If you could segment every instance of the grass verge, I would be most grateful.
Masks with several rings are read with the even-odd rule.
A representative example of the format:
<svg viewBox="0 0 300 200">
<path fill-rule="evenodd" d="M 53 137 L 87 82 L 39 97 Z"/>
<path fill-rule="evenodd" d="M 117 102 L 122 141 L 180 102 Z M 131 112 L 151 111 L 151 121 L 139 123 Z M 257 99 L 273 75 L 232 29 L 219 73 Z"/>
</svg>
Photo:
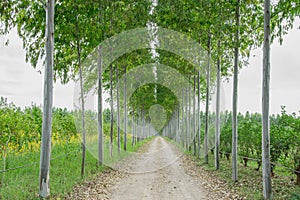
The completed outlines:
<svg viewBox="0 0 300 200">
<path fill-rule="evenodd" d="M 58 199 L 62 198 L 71 191 L 74 186 L 88 179 L 89 180 L 95 178 L 100 173 L 110 168 L 104 165 L 98 166 L 97 163 L 97 159 L 87 151 L 86 157 L 85 176 L 81 179 L 81 151 L 80 144 L 74 144 L 66 146 L 55 145 L 52 150 L 51 156 L 52 158 L 50 172 L 50 189 L 51 194 L 50 199 Z M 40 152 L 31 152 L 24 155 L 7 158 L 7 164 L 6 168 L 13 168 L 29 164 L 34 164 L 29 166 L 10 171 L 0 174 L 1 178 L 0 193 L 0 199 L 6 200 L 17 199 L 39 199 L 38 195 L 39 175 L 39 164 Z M 128 140 L 127 152 L 123 151 L 117 156 L 116 155 L 114 161 L 130 156 L 130 152 L 135 152 L 146 143 L 154 138 L 148 138 L 141 141 L 134 146 Z M 105 157 L 109 156 L 109 151 L 105 148 Z M 114 156 L 118 153 L 114 151 Z"/>
</svg>

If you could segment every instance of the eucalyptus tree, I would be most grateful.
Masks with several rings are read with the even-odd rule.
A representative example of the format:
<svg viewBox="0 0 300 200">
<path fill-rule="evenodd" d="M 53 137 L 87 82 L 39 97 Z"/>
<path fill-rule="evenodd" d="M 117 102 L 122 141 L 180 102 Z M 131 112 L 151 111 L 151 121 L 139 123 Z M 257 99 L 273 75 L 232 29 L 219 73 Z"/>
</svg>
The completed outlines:
<svg viewBox="0 0 300 200">
<path fill-rule="evenodd" d="M 20 15 L 26 12 L 21 6 L 25 4 L 34 8 L 33 11 L 34 14 L 39 14 L 40 19 L 36 23 L 40 26 L 33 26 L 32 23 L 30 28 L 35 27 L 35 31 L 46 37 L 46 41 L 42 42 L 39 47 L 45 46 L 47 48 L 43 48 L 43 55 L 46 54 L 45 62 L 46 66 L 45 68 L 44 91 L 44 97 L 42 139 L 41 149 L 40 172 L 40 190 L 39 194 L 41 197 L 45 197 L 49 196 L 50 192 L 49 178 L 50 168 L 51 142 L 52 122 L 52 118 L 53 80 L 53 70 L 54 38 L 54 0 L 48 0 L 45 4 L 41 3 L 37 6 L 36 2 L 23 1 L 25 2 L 11 1 L 1 1 L 1 13 L 0 24 L 1 22 L 0 34 L 5 34 L 9 32 L 14 26 L 18 26 L 18 31 L 20 33 L 22 25 L 20 19 Z M 26 61 L 28 58 L 28 54 L 26 54 Z M 35 3 L 35 5 L 30 5 L 30 3 Z M 34 60 L 37 61 L 38 57 Z"/>
<path fill-rule="evenodd" d="M 50 168 L 51 146 L 52 124 L 52 115 L 53 93 L 53 77 L 54 43 L 54 12 L 55 0 L 49 0 L 46 5 L 46 30 L 45 34 L 46 38 L 46 63 L 44 85 L 44 98 L 43 117 L 42 140 L 41 148 L 40 167 L 40 190 L 39 195 L 44 198 L 50 196 L 50 185 L 49 181 Z"/>
<path fill-rule="evenodd" d="M 237 0 L 236 4 L 235 19 L 236 32 L 235 34 L 234 61 L 233 88 L 233 92 L 232 113 L 232 179 L 234 182 L 238 181 L 238 160 L 237 162 L 238 156 L 237 149 L 238 145 L 238 141 L 237 122 L 237 112 L 238 84 L 238 74 L 239 54 L 239 50 L 240 30 L 240 8 L 241 4 L 240 0 Z"/>
<path fill-rule="evenodd" d="M 117 145 L 118 153 L 120 153 L 121 147 L 120 141 L 121 143 L 120 136 L 120 130 L 121 132 L 120 127 L 120 106 L 119 89 L 119 77 L 118 68 L 116 71 L 116 93 L 117 109 Z"/>
<path fill-rule="evenodd" d="M 94 40 L 90 34 L 95 26 L 91 26 L 89 30 L 87 25 L 90 25 L 92 17 L 93 4 L 81 1 L 65 1 L 63 2 L 56 2 L 56 8 L 55 21 L 59 22 L 55 27 L 57 37 L 54 52 L 54 79 L 60 78 L 63 83 L 65 83 L 74 78 L 79 69 L 82 73 L 81 65 L 82 61 L 87 55 L 90 50 Z M 18 35 L 22 38 L 24 47 L 26 52 L 26 61 L 30 61 L 33 67 L 36 67 L 39 59 L 43 59 L 45 51 L 42 47 L 45 43 L 44 38 L 44 34 L 43 9 L 44 5 L 39 2 L 41 1 L 18 1 L 15 6 L 14 16 L 15 20 L 15 26 L 17 26 L 18 31 Z M 81 92 L 83 95 L 83 85 L 81 85 Z M 83 142 L 83 153 L 85 147 Z M 84 152 L 83 154 L 83 164 L 84 162 Z M 73 11 L 77 9 L 77 13 Z M 83 131 L 84 129 L 84 125 L 82 125 Z M 82 166 L 82 174 L 84 170 Z M 80 77 L 82 81 L 82 76 L 80 76 Z M 85 105 L 81 103 L 83 107 Z"/>
<path fill-rule="evenodd" d="M 89 51 L 92 49 L 95 42 L 92 35 L 92 32 L 97 30 L 98 27 L 93 27 L 91 17 L 97 16 L 98 14 L 95 10 L 96 5 L 86 1 L 75 0 L 70 2 L 64 2 L 58 5 L 64 10 L 61 10 L 61 17 L 64 17 L 68 19 L 63 25 L 65 25 L 68 27 L 73 27 L 72 31 L 68 30 L 69 33 L 68 38 L 71 45 L 70 50 L 76 49 L 75 53 L 74 53 L 76 60 L 75 59 L 70 62 L 76 63 L 70 66 L 70 69 L 79 70 L 80 98 L 81 112 L 82 146 L 82 157 L 81 176 L 84 176 L 85 167 L 86 145 L 86 135 L 85 112 L 85 95 L 88 91 L 87 92 L 84 85 L 83 68 L 86 67 L 82 65 L 83 61 L 88 55 Z M 64 28 L 60 33 L 61 38 L 66 37 L 67 34 Z M 64 43 L 60 43 L 65 48 L 63 49 L 68 49 Z M 86 26 L 90 24 L 90 27 Z"/>
<path fill-rule="evenodd" d="M 269 113 L 269 104 L 270 70 L 270 18 L 271 12 L 270 0 L 264 0 L 264 36 L 263 59 L 263 69 L 262 100 L 262 162 L 263 168 L 262 172 L 263 176 L 263 191 L 264 199 L 268 200 L 272 199 L 271 178 L 271 174 L 270 151 L 270 146 Z"/>
<path fill-rule="evenodd" d="M 269 110 L 270 75 L 270 45 L 274 38 L 278 37 L 281 44 L 283 40 L 282 36 L 287 33 L 288 30 L 293 27 L 293 23 L 296 17 L 300 17 L 300 4 L 294 1 L 279 1 L 276 6 L 272 6 L 270 0 L 264 0 L 264 31 L 263 54 L 263 70 L 262 93 L 262 154 L 262 164 L 263 168 L 262 172 L 263 176 L 263 193 L 264 199 L 268 200 L 273 198 L 272 195 L 271 169 L 270 156 L 270 127 Z M 271 12 L 273 7 L 274 11 L 275 12 Z"/>
<path fill-rule="evenodd" d="M 39 194 L 41 197 L 45 197 L 49 196 L 50 192 L 49 176 L 50 170 L 51 143 L 52 121 L 52 110 L 53 88 L 53 71 L 54 37 L 54 0 L 49 0 L 44 4 L 40 3 L 38 6 L 35 2 L 23 1 L 25 2 L 11 1 L 7 1 L 1 2 L 1 23 L 3 22 L 1 29 L 1 34 L 8 33 L 11 28 L 18 25 L 18 32 L 22 31 L 24 27 L 24 24 L 21 24 L 20 18 L 26 11 L 22 9 L 21 5 L 27 5 L 32 7 L 34 15 L 39 15 L 40 19 L 37 22 L 38 26 L 34 26 L 32 23 L 30 28 L 35 28 L 34 30 L 42 35 L 46 37 L 46 41 L 42 42 L 39 47 L 43 47 L 45 44 L 45 48 L 43 48 L 43 55 L 46 54 L 45 61 L 46 66 L 45 68 L 44 91 L 43 123 L 42 134 L 41 154 L 40 165 L 40 190 Z M 26 58 L 28 61 L 28 54 L 26 54 Z M 35 63 L 39 57 L 35 59 Z M 30 5 L 31 2 L 35 5 Z"/>
<path fill-rule="evenodd" d="M 124 76 L 125 74 L 124 79 L 124 151 L 128 150 L 127 149 L 127 104 L 126 97 L 127 99 L 126 83 L 127 85 L 126 78 L 126 64 L 124 67 Z"/>
<path fill-rule="evenodd" d="M 196 79 L 197 75 L 196 74 L 198 73 L 195 73 L 193 79 L 193 96 L 192 94 L 193 102 L 193 131 L 194 135 L 193 140 L 194 153 L 195 157 L 197 153 L 197 145 L 196 140 L 197 132 L 196 127 L 197 129 L 196 111 Z"/>
</svg>

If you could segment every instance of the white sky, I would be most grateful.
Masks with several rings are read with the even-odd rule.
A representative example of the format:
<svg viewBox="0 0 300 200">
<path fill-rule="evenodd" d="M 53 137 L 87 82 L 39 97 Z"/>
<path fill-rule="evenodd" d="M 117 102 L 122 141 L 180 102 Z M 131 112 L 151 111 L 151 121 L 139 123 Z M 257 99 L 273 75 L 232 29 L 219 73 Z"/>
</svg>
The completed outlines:
<svg viewBox="0 0 300 200">
<path fill-rule="evenodd" d="M 42 104 L 43 90 L 43 75 L 38 72 L 39 70 L 43 71 L 42 67 L 38 65 L 37 69 L 33 69 L 28 63 L 25 63 L 25 53 L 22 47 L 22 42 L 17 36 L 15 30 L 7 36 L 0 37 L 0 96 L 7 98 L 9 102 L 13 102 L 19 106 L 28 106 L 32 103 Z M 271 113 L 280 113 L 280 105 L 286 105 L 288 113 L 300 111 L 300 56 L 299 52 L 300 38 L 300 30 L 292 29 L 286 37 L 285 35 L 282 47 L 276 42 L 272 45 L 271 56 Z M 250 61 L 250 66 L 242 69 L 239 76 L 239 85 L 238 96 L 239 111 L 243 113 L 248 110 L 252 112 L 261 112 L 261 87 L 262 83 L 261 79 L 262 69 L 262 50 L 254 50 L 255 58 L 252 54 Z M 69 109 L 73 109 L 73 103 L 74 83 L 63 85 L 57 82 L 54 86 L 54 106 L 59 107 L 66 107 Z M 228 83 L 224 83 L 223 103 L 226 109 L 231 109 L 232 83 L 231 81 Z M 8 46 L 3 45 L 8 38 L 10 41 Z M 297 24 L 299 27 L 299 20 Z"/>
</svg>

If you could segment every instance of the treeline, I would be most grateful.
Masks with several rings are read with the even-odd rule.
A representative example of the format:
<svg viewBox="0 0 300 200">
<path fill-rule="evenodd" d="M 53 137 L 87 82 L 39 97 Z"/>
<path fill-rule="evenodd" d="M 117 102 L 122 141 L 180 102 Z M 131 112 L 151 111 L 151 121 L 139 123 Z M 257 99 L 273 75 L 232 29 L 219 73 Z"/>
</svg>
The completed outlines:
<svg viewBox="0 0 300 200">
<path fill-rule="evenodd" d="M 0 96 L 0 155 L 2 156 L 8 153 L 17 154 L 19 155 L 26 152 L 34 151 L 38 151 L 40 148 L 42 128 L 42 109 L 40 105 L 33 104 L 24 108 L 18 107 L 12 102 L 8 102 L 6 98 Z M 52 130 L 52 143 L 61 143 L 65 142 L 67 144 L 60 144 L 63 146 L 67 145 L 68 141 L 76 139 L 77 142 L 80 143 L 81 133 L 80 135 L 81 125 L 81 111 L 71 111 L 64 108 L 53 108 L 52 113 L 53 117 Z M 88 135 L 97 134 L 97 113 L 90 110 L 85 111 L 86 127 Z M 108 141 L 110 130 L 110 117 L 111 113 L 109 109 L 105 108 L 103 111 L 103 130 L 106 140 Z M 118 128 L 116 123 L 113 124 L 113 140 L 117 140 L 117 132 Z M 120 129 L 121 134 L 119 139 L 123 140 L 123 129 Z M 132 127 L 132 122 L 130 118 L 128 121 L 128 126 Z M 113 122 L 116 122 L 115 117 Z M 130 133 L 133 130 L 129 130 Z"/>
</svg>

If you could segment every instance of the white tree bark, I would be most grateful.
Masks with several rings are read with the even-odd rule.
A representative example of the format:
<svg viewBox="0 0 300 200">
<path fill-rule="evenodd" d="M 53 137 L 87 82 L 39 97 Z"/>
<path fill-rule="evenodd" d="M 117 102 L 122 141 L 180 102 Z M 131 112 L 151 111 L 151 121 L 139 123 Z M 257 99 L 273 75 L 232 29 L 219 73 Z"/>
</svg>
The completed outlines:
<svg viewBox="0 0 300 200">
<path fill-rule="evenodd" d="M 185 147 L 186 138 L 185 135 L 186 132 L 185 129 L 186 131 L 185 126 L 185 104 L 184 106 L 185 100 L 184 96 L 185 92 L 183 88 L 182 93 L 182 120 L 181 133 L 182 145 L 184 149 Z"/>
<path fill-rule="evenodd" d="M 237 102 L 238 74 L 238 68 L 239 58 L 238 60 L 239 52 L 239 36 L 240 16 L 240 0 L 237 0 L 236 15 L 236 29 L 237 27 L 235 38 L 235 45 L 234 58 L 235 56 L 234 63 L 234 70 L 233 91 L 233 105 L 232 126 L 232 180 L 235 182 L 239 181 L 238 180 L 238 163 L 237 159 L 238 155 L 237 151 L 238 143 L 237 121 Z"/>
<path fill-rule="evenodd" d="M 80 82 L 80 95 L 81 102 L 82 126 L 82 160 L 81 171 L 81 175 L 83 178 L 85 169 L 86 151 L 86 137 L 85 120 L 85 106 L 84 93 L 83 82 L 83 78 L 81 62 L 80 54 L 79 52 L 79 56 L 78 58 L 79 62 L 79 66 Z M 80 52 L 80 50 L 78 51 Z"/>
<path fill-rule="evenodd" d="M 188 139 L 187 137 L 188 143 L 188 151 L 191 152 L 191 132 L 192 134 L 191 127 L 191 121 L 192 123 L 191 116 L 191 89 L 190 84 L 189 85 L 188 83 L 187 98 L 188 107 L 187 113 L 188 111 L 187 115 L 188 129 L 187 134 L 188 132 Z M 190 83 L 191 79 L 190 75 L 189 78 L 189 83 Z"/>
<path fill-rule="evenodd" d="M 119 92 L 119 76 L 118 69 L 116 69 L 116 85 L 117 101 L 117 144 L 118 152 L 119 154 L 121 150 L 120 137 L 120 107 Z"/>
<path fill-rule="evenodd" d="M 127 95 L 126 80 L 126 66 L 124 66 L 124 151 L 128 150 L 127 149 L 127 100 L 126 102 Z"/>
<path fill-rule="evenodd" d="M 264 0 L 264 38 L 263 61 L 263 73 L 262 96 L 262 164 L 263 170 L 262 168 L 263 178 L 263 190 L 264 200 L 268 200 L 272 199 L 271 173 L 270 154 L 270 142 L 269 119 L 269 110 L 270 76 L 270 0 Z"/>
<path fill-rule="evenodd" d="M 197 124 L 196 115 L 196 73 L 195 75 L 196 71 L 195 69 L 194 73 L 193 88 L 193 96 L 192 94 L 193 100 L 193 147 L 194 145 L 193 151 L 195 152 L 193 152 L 196 157 L 197 152 L 196 141 L 196 134 L 197 136 L 196 130 L 197 132 L 196 127 L 196 122 Z"/>
<path fill-rule="evenodd" d="M 198 150 L 197 148 L 198 155 L 197 153 L 198 158 L 200 158 L 201 142 L 201 124 L 200 113 L 201 115 L 200 110 L 201 97 L 200 86 L 200 72 L 198 69 L 197 82 L 198 82 L 197 85 L 198 94 L 197 97 L 197 108 L 198 106 L 197 111 L 198 111 L 197 116 L 198 123 L 196 124 L 198 125 L 197 136 Z"/>
<path fill-rule="evenodd" d="M 134 120 L 134 109 L 132 112 L 132 148 L 134 146 L 135 142 L 135 133 Z"/>
<path fill-rule="evenodd" d="M 52 120 L 52 115 L 53 93 L 53 63 L 54 55 L 53 57 L 54 51 L 54 12 L 55 0 L 47 0 L 46 5 L 46 30 L 45 34 L 46 38 L 46 62 L 44 84 L 44 89 L 43 112 L 42 135 L 41 149 L 40 160 L 39 186 L 39 193 L 40 197 L 45 198 L 50 195 L 50 185 L 49 181 L 51 149 Z"/>
<path fill-rule="evenodd" d="M 114 156 L 113 155 L 113 127 L 114 123 L 113 106 L 113 67 L 111 63 L 110 68 L 110 157 Z"/>
<path fill-rule="evenodd" d="M 204 161 L 206 163 L 208 163 L 208 132 L 209 110 L 210 92 L 210 68 L 211 50 L 211 37 L 210 32 L 208 36 L 208 41 L 207 45 L 208 49 L 208 60 L 206 74 L 206 103 L 205 120 L 205 132 L 204 141 Z"/>
<path fill-rule="evenodd" d="M 189 110 L 188 105 L 189 107 L 188 94 L 188 88 L 189 90 L 188 86 L 185 91 L 185 98 L 186 96 L 185 100 L 186 106 L 185 104 L 186 110 L 185 115 L 186 125 L 185 123 L 186 127 L 185 126 L 186 133 L 185 131 L 186 136 L 185 141 L 186 139 L 186 147 L 185 145 L 186 151 L 188 151 L 189 143 L 189 120 L 188 116 L 189 114 Z"/>
<path fill-rule="evenodd" d="M 218 55 L 217 66 L 217 79 L 216 104 L 216 121 L 215 143 L 215 168 L 217 171 L 220 167 L 220 159 L 219 155 L 220 147 L 220 93 L 221 77 L 221 73 L 220 58 L 220 54 Z M 220 51 L 220 41 L 218 41 L 218 48 Z"/>
<path fill-rule="evenodd" d="M 103 147 L 103 124 L 102 105 L 102 47 L 100 44 L 98 47 L 99 60 L 98 61 L 98 160 L 99 164 L 103 164 L 103 156 L 104 152 Z"/>
</svg>

